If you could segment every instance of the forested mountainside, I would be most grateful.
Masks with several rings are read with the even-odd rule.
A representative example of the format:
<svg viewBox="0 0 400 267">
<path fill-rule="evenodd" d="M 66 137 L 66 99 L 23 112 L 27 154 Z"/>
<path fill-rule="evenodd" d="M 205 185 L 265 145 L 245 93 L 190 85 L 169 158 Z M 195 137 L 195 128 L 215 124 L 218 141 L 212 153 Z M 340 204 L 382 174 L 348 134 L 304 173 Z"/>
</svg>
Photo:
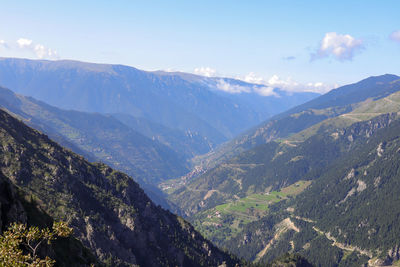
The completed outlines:
<svg viewBox="0 0 400 267">
<path fill-rule="evenodd" d="M 395 75 L 386 74 L 381 76 L 370 77 L 359 82 L 352 84 L 340 87 L 301 105 L 295 107 L 287 111 L 274 116 L 263 123 L 228 142 L 222 145 L 216 150 L 195 159 L 194 162 L 204 168 L 208 169 L 217 165 L 242 152 L 262 144 L 281 138 L 286 138 L 329 118 L 336 117 L 350 112 L 358 107 L 360 103 L 369 100 L 378 100 L 400 90 L 400 77 Z"/>
<path fill-rule="evenodd" d="M 400 122 L 398 113 L 390 115 L 383 115 L 365 122 L 358 122 L 343 131 L 333 132 L 333 135 L 325 134 L 325 138 L 348 144 L 348 152 L 333 162 L 315 177 L 310 187 L 293 199 L 289 199 L 272 206 L 270 215 L 258 221 L 248 224 L 240 234 L 225 243 L 225 246 L 235 253 L 248 259 L 267 261 L 285 251 L 289 251 L 299 253 L 318 266 L 359 266 L 367 263 L 372 266 L 378 266 L 394 264 L 400 259 L 399 248 L 399 238 L 400 230 L 398 222 L 400 215 L 398 210 L 399 202 L 400 160 L 399 156 L 400 146 Z"/>
<path fill-rule="evenodd" d="M 142 266 L 158 266 L 163 265 L 176 266 L 215 266 L 224 262 L 229 266 L 233 266 L 239 261 L 221 251 L 195 231 L 193 227 L 183 219 L 155 205 L 132 178 L 103 164 L 97 163 L 90 163 L 72 152 L 61 147 L 46 136 L 28 127 L 4 111 L 0 111 L 0 170 L 9 181 L 37 204 L 45 212 L 54 219 L 68 222 L 74 230 L 74 235 L 102 261 L 109 263 L 113 266 L 135 264 Z"/>
<path fill-rule="evenodd" d="M 29 97 L 15 94 L 8 89 L 0 88 L 0 106 L 9 113 L 1 111 L 0 131 L 1 135 L 0 174 L 7 185 L 21 212 L 21 217 L 4 217 L 2 227 L 12 221 L 26 222 L 30 225 L 50 226 L 53 220 L 67 221 L 75 230 L 75 237 L 62 241 L 69 249 L 77 251 L 77 256 L 68 260 L 84 265 L 90 262 L 124 266 L 131 264 L 143 266 L 216 266 L 220 265 L 289 266 L 348 266 L 396 264 L 400 257 L 396 222 L 400 216 L 396 211 L 399 173 L 397 164 L 400 141 L 400 77 L 391 74 L 373 77 L 334 90 L 322 96 L 273 117 L 213 151 L 216 146 L 257 121 L 269 112 L 261 108 L 264 100 L 250 94 L 243 97 L 215 89 L 222 80 L 181 73 L 147 72 L 124 66 L 92 64 L 69 61 L 40 61 L 0 59 L 0 80 L 24 92 L 58 103 L 61 98 L 68 99 L 66 108 L 75 108 L 81 111 L 63 110 Z M 161 192 L 153 187 L 161 182 L 169 199 L 193 225 L 156 205 L 128 175 L 140 183 L 156 202 L 167 205 Z M 112 169 L 103 163 L 89 163 L 83 157 L 61 147 L 42 134 L 25 126 L 19 119 L 47 134 L 61 144 L 93 161 L 99 160 L 129 175 Z M 55 244 L 46 251 L 61 262 L 65 256 Z M 30 212 L 43 214 L 47 221 L 39 222 L 30 220 Z M 236 86 L 256 86 L 232 79 L 222 79 Z M 298 95 L 290 100 L 295 102 L 313 95 Z M 73 103 L 79 90 L 83 90 L 83 98 Z M 212 150 L 206 154 L 191 160 L 192 156 Z M 176 115 L 178 125 L 173 126 L 172 118 Z M 6 207 L 11 200 L 3 198 Z M 179 178 L 194 167 L 193 172 Z M 175 99 L 185 105 L 176 105 Z M 253 263 L 247 263 L 232 254 Z M 230 252 L 221 251 L 216 245 Z M 38 85 L 49 82 L 42 88 Z"/>
<path fill-rule="evenodd" d="M 36 226 L 42 228 L 47 227 L 51 227 L 53 223 L 53 219 L 40 208 L 34 199 L 16 186 L 6 177 L 0 172 L 0 234 L 7 230 L 10 225 L 15 222 L 26 224 L 29 226 Z M 94 255 L 90 251 L 90 250 L 83 246 L 81 242 L 75 238 L 70 237 L 66 238 L 59 238 L 50 245 L 43 244 L 38 251 L 40 257 L 43 258 L 47 256 L 56 261 L 58 266 L 88 266 L 92 264 L 98 265 L 99 263 Z"/>
<path fill-rule="evenodd" d="M 89 155 L 90 160 L 100 160 L 114 167 L 150 184 L 154 184 L 161 180 L 175 177 L 184 174 L 188 169 L 185 158 L 166 146 L 155 140 L 152 140 L 142 135 L 113 117 L 95 113 L 90 113 L 62 110 L 48 105 L 35 99 L 14 94 L 12 91 L 0 87 L 0 107 L 4 108 L 24 119 L 28 124 L 44 132 L 61 143 L 61 144 L 70 148 L 76 152 L 85 155 Z"/>
<path fill-rule="evenodd" d="M 396 92 L 377 99 L 368 99 L 352 107 L 351 111 L 322 121 L 293 135 L 263 144 L 244 152 L 213 168 L 198 177 L 188 180 L 185 185 L 175 190 L 170 190 L 170 197 L 175 203 L 179 203 L 184 212 L 199 231 L 215 243 L 251 261 L 260 262 L 268 262 L 285 252 L 299 253 L 316 266 L 358 266 L 368 262 L 372 265 L 390 264 L 399 260 L 398 237 L 397 228 L 392 226 L 399 215 L 392 210 L 396 204 L 397 190 L 390 187 L 397 187 L 397 145 L 400 105 L 400 93 Z M 380 192 L 379 185 L 384 173 L 389 184 Z M 390 151 L 393 155 L 383 156 L 386 145 L 392 142 Z M 390 84 L 400 89 L 397 79 Z"/>
<path fill-rule="evenodd" d="M 251 84 L 232 79 L 210 78 L 184 73 L 148 72 L 125 66 L 87 63 L 74 61 L 53 61 L 0 58 L 0 84 L 21 94 L 30 96 L 60 108 L 103 113 L 122 113 L 143 118 L 170 128 L 195 133 L 205 137 L 213 143 L 220 143 L 259 123 L 266 118 L 314 98 L 318 94 L 308 93 L 298 93 L 290 94 L 280 91 L 276 93 L 279 97 L 272 95 L 264 96 L 257 94 L 239 94 L 235 96 L 221 91 L 221 83 L 226 86 L 240 86 L 250 91 L 263 85 Z"/>
<path fill-rule="evenodd" d="M 227 202 L 253 194 L 277 190 L 301 180 L 310 180 L 332 162 L 348 151 L 347 143 L 335 142 L 325 136 L 333 135 L 358 121 L 365 121 L 381 114 L 400 111 L 400 93 L 397 92 L 375 101 L 369 100 L 358 104 L 358 107 L 351 112 L 325 120 L 288 138 L 261 145 L 242 153 L 228 161 L 213 168 L 202 175 L 189 181 L 183 186 L 174 191 L 170 195 L 171 200 L 181 206 L 182 210 L 188 215 L 192 215 L 200 210 L 205 210 Z"/>
<path fill-rule="evenodd" d="M 143 118 L 134 117 L 130 115 L 118 113 L 116 114 L 110 114 L 115 118 L 119 120 L 126 125 L 145 136 L 153 140 L 155 140 L 167 146 L 174 151 L 187 160 L 191 159 L 197 155 L 204 154 L 215 148 L 217 144 L 210 141 L 207 137 L 199 135 L 197 132 L 188 131 L 184 131 L 167 127 Z M 188 163 L 192 163 L 189 160 Z"/>
</svg>

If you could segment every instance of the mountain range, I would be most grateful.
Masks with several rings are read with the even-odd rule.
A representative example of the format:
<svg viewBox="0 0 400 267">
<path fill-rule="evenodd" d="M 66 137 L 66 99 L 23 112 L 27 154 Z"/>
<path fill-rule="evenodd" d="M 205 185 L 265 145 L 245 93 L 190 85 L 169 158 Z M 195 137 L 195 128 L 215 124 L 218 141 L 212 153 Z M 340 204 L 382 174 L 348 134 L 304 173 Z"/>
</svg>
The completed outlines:
<svg viewBox="0 0 400 267">
<path fill-rule="evenodd" d="M 55 221 L 66 221 L 74 230 L 74 237 L 58 240 L 44 251 L 62 266 L 85 266 L 90 264 L 112 266 L 319 266 L 397 266 L 400 261 L 398 195 L 400 136 L 400 77 L 389 74 L 367 78 L 359 82 L 337 88 L 321 96 L 311 93 L 291 93 L 230 78 L 206 77 L 181 72 L 145 71 L 121 65 L 96 64 L 73 61 L 50 61 L 1 58 L 0 64 L 0 132 L 0 231 L 4 231 L 10 223 L 17 221 L 33 226 L 48 227 Z M 183 218 L 170 212 L 180 213 Z"/>
<path fill-rule="evenodd" d="M 217 149 L 205 155 L 199 156 L 195 161 L 197 165 L 202 165 L 206 168 L 212 167 L 221 162 L 234 156 L 243 151 L 279 138 L 285 138 L 308 128 L 317 123 L 329 118 L 338 116 L 349 112 L 356 108 L 358 104 L 368 99 L 373 100 L 379 99 L 398 91 L 398 83 L 399 77 L 395 75 L 388 74 L 375 77 L 370 77 L 359 82 L 334 89 L 325 94 L 303 104 L 299 105 L 272 117 L 251 129 L 246 131 L 230 141 L 222 145 Z"/>
<path fill-rule="evenodd" d="M 396 202 L 394 191 L 387 188 L 396 187 L 398 177 L 396 164 L 398 131 L 396 127 L 400 110 L 400 77 L 393 75 L 385 75 L 367 79 L 355 84 L 343 87 L 277 116 L 266 123 L 222 147 L 227 153 L 224 159 L 210 159 L 213 165 L 203 174 L 185 181 L 184 185 L 169 191 L 171 200 L 179 204 L 184 213 L 200 231 L 213 241 L 234 253 L 252 261 L 267 262 L 283 253 L 290 252 L 299 253 L 318 266 L 348 266 L 366 264 L 390 264 L 398 260 L 398 249 L 397 230 L 394 226 L 397 214 L 391 208 Z M 387 184 L 381 190 L 379 186 L 384 173 Z M 382 156 L 388 143 L 390 148 L 388 156 Z"/>
<path fill-rule="evenodd" d="M 220 83 L 254 90 L 262 85 L 249 84 L 235 79 L 210 78 L 184 73 L 148 72 L 125 66 L 86 63 L 73 61 L 50 61 L 0 58 L 0 84 L 10 87 L 14 92 L 0 87 L 0 105 L 26 121 L 31 126 L 42 131 L 61 144 L 93 161 L 102 161 L 121 171 L 128 173 L 143 187 L 153 200 L 167 208 L 172 208 L 157 186 L 161 182 L 186 174 L 193 165 L 192 158 L 210 151 L 234 134 L 258 122 L 264 117 L 307 100 L 317 95 L 312 93 L 303 93 L 289 94 L 276 88 L 277 96 L 261 96 L 254 92 L 235 94 L 225 92 L 218 89 Z"/>
<path fill-rule="evenodd" d="M 93 161 L 101 161 L 129 174 L 137 181 L 156 202 L 168 208 L 168 205 L 160 191 L 153 185 L 163 180 L 185 174 L 188 170 L 189 165 L 186 158 L 160 142 L 149 138 L 139 133 L 112 116 L 95 113 L 81 112 L 69 110 L 62 110 L 31 98 L 15 94 L 10 90 L 0 87 L 0 107 L 14 114 L 31 126 L 44 132 L 61 144 Z"/>
<path fill-rule="evenodd" d="M 337 148 L 331 151 L 321 150 L 322 144 L 315 145 L 315 149 L 320 152 L 314 163 L 308 162 L 304 167 L 305 157 L 313 157 L 312 149 L 306 147 L 310 140 L 303 137 L 315 134 L 327 127 L 329 121 L 332 128 L 342 127 L 361 120 L 357 117 L 370 118 L 381 114 L 400 110 L 398 104 L 387 96 L 400 89 L 400 77 L 392 75 L 386 75 L 378 77 L 370 78 L 355 84 L 338 88 L 318 98 L 277 116 L 245 134 L 223 145 L 217 150 L 204 156 L 210 170 L 201 176 L 188 182 L 182 187 L 172 193 L 170 198 L 176 203 L 180 204 L 186 214 L 193 214 L 196 210 L 221 204 L 228 199 L 233 199 L 237 196 L 242 197 L 251 193 L 280 188 L 304 176 L 308 169 L 314 169 L 313 164 L 323 164 L 323 160 L 332 160 L 339 156 Z M 293 153 L 299 153 L 303 160 L 291 160 L 289 166 L 286 162 L 295 157 Z M 376 103 L 380 103 L 381 110 L 376 109 Z M 307 151 L 297 152 L 293 151 L 303 149 Z M 363 94 L 365 89 L 368 94 Z M 397 97 L 396 92 L 392 97 Z M 326 142 L 323 138 L 320 142 Z M 229 161 L 223 161 L 230 157 Z M 315 129 L 319 124 L 320 128 Z M 329 102 L 333 106 L 328 106 Z"/>
<path fill-rule="evenodd" d="M 398 204 L 399 160 L 399 113 L 382 115 L 367 121 L 357 122 L 341 131 L 322 134 L 327 142 L 321 149 L 340 144 L 347 151 L 327 166 L 310 173 L 312 182 L 310 187 L 295 198 L 286 200 L 271 207 L 271 212 L 268 216 L 248 224 L 240 233 L 224 244 L 234 253 L 251 260 L 268 261 L 285 252 L 299 253 L 318 266 L 359 266 L 365 264 L 369 266 L 379 266 L 396 265 L 399 259 L 398 220 L 399 214 L 396 208 Z M 282 228 L 283 221 L 291 222 L 291 227 Z"/>
<path fill-rule="evenodd" d="M 182 266 L 207 266 L 225 263 L 231 266 L 239 261 L 218 249 L 194 230 L 192 226 L 183 219 L 157 206 L 146 196 L 141 188 L 128 176 L 112 169 L 106 165 L 89 163 L 81 157 L 61 147 L 46 136 L 28 127 L 5 112 L 0 110 L 0 132 L 1 140 L 0 167 L 3 181 L 22 191 L 30 199 L 27 204 L 45 212 L 55 219 L 65 221 L 74 229 L 74 235 L 103 262 L 110 262 L 112 266 L 126 266 L 134 264 L 145 266 L 175 265 Z M 6 227 L 5 222 L 13 220 L 27 222 L 22 205 L 14 204 L 19 209 L 2 214 L 2 226 Z M 14 193 L 7 202 L 21 202 Z M 2 209 L 7 212 L 7 205 L 2 201 Z M 36 216 L 33 220 L 40 220 Z"/>
<path fill-rule="evenodd" d="M 30 96 L 60 108 L 81 111 L 105 113 L 121 113 L 147 119 L 153 122 L 181 131 L 195 133 L 207 138 L 213 144 L 218 144 L 257 124 L 267 117 L 309 100 L 318 95 L 314 93 L 295 93 L 289 94 L 278 90 L 275 95 L 263 96 L 253 93 L 232 94 L 221 91 L 221 82 L 226 86 L 240 87 L 244 90 L 253 90 L 264 86 L 243 82 L 238 80 L 221 78 L 209 78 L 186 73 L 148 72 L 131 67 L 119 65 L 96 64 L 73 61 L 51 61 L 8 58 L 0 58 L 0 84 L 6 88 L 10 88 L 15 92 L 26 96 Z"/>
</svg>

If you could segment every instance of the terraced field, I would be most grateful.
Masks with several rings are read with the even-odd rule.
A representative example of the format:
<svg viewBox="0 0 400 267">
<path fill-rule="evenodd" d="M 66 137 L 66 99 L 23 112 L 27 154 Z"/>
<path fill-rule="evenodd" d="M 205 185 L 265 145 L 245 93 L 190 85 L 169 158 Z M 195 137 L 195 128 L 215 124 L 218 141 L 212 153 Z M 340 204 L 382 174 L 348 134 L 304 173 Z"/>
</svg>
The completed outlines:
<svg viewBox="0 0 400 267">
<path fill-rule="evenodd" d="M 201 232 L 207 238 L 217 243 L 230 238 L 240 232 L 244 225 L 259 219 L 267 214 L 270 205 L 298 194 L 310 185 L 311 181 L 301 181 L 284 188 L 279 191 L 274 191 L 263 194 L 253 194 L 235 201 L 221 205 L 216 206 L 216 207 L 199 213 L 193 216 L 191 220 L 197 230 Z"/>
</svg>

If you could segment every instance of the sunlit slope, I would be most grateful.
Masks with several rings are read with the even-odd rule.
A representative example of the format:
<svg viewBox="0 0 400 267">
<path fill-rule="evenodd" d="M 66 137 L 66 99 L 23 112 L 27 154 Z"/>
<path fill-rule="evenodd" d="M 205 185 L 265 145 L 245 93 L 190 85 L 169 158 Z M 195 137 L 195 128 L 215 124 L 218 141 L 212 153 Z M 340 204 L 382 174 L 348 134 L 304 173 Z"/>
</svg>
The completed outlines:
<svg viewBox="0 0 400 267">
<path fill-rule="evenodd" d="M 215 166 L 242 152 L 261 144 L 264 144 L 273 140 L 289 137 L 306 129 L 327 119 L 332 118 L 351 112 L 355 109 L 363 102 L 369 100 L 374 101 L 388 96 L 400 90 L 400 77 L 393 75 L 388 74 L 380 76 L 370 77 L 359 82 L 352 84 L 340 87 L 329 92 L 306 103 L 293 108 L 287 111 L 277 115 L 228 142 L 222 145 L 217 149 L 205 155 L 195 158 L 194 163 L 202 166 L 207 169 Z"/>
<path fill-rule="evenodd" d="M 285 252 L 300 253 L 312 263 L 323 266 L 359 266 L 367 263 L 371 266 L 397 266 L 399 258 L 398 249 L 400 228 L 398 223 L 399 189 L 400 169 L 399 165 L 400 137 L 400 122 L 398 114 L 392 113 L 391 115 L 385 114 L 366 121 L 356 122 L 342 131 L 319 133 L 334 142 L 341 142 L 347 146 L 347 151 L 327 166 L 317 175 L 308 189 L 297 195 L 296 199 L 291 199 L 272 206 L 274 212 L 256 222 L 250 223 L 236 236 L 224 245 L 230 250 L 250 260 L 267 261 Z M 281 223 L 291 221 L 293 227 L 283 228 Z"/>
<path fill-rule="evenodd" d="M 229 200 L 233 200 L 237 197 L 244 197 L 254 193 L 265 192 L 276 190 L 302 179 L 314 179 L 313 175 L 345 153 L 347 148 L 340 142 L 331 142 L 349 126 L 355 123 L 364 121 L 388 112 L 395 113 L 400 111 L 400 93 L 398 92 L 375 101 L 369 100 L 359 104 L 352 111 L 321 122 L 286 139 L 278 139 L 242 153 L 228 161 L 211 169 L 204 174 L 190 181 L 185 185 L 171 193 L 170 199 L 182 207 L 188 215 L 193 214 L 200 210 L 211 208 L 217 205 L 225 203 Z M 330 138 L 325 140 L 325 133 L 330 133 Z"/>
<path fill-rule="evenodd" d="M 320 131 L 324 131 L 326 132 L 335 129 L 343 128 L 351 125 L 356 122 L 365 121 L 377 116 L 388 113 L 400 111 L 400 92 L 396 92 L 388 96 L 378 100 L 368 99 L 361 103 L 357 104 L 357 107 L 352 111 L 348 113 L 342 114 L 336 117 L 325 120 L 313 126 L 302 131 L 287 138 L 288 141 L 296 142 L 297 141 L 303 141 L 313 135 Z"/>
<path fill-rule="evenodd" d="M 16 186 L 37 203 L 38 207 L 56 220 L 66 221 L 74 230 L 74 236 L 79 239 L 103 262 L 111 266 L 129 266 L 133 265 L 146 266 L 217 266 L 224 262 L 233 267 L 238 260 L 221 251 L 195 231 L 193 227 L 182 218 L 171 213 L 154 204 L 132 178 L 101 163 L 90 163 L 80 156 L 50 140 L 47 136 L 27 126 L 19 120 L 0 110 L 0 168 L 2 173 Z"/>
</svg>

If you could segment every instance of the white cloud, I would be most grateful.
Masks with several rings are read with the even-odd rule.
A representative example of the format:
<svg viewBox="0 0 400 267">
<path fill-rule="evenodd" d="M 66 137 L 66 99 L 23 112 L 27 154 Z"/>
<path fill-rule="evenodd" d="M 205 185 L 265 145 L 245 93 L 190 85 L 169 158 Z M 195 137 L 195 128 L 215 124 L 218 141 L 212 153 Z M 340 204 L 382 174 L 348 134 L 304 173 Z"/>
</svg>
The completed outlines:
<svg viewBox="0 0 400 267">
<path fill-rule="evenodd" d="M 321 82 L 309 82 L 304 84 L 296 81 L 289 77 L 285 79 L 281 79 L 278 75 L 274 75 L 268 80 L 267 84 L 274 87 L 280 88 L 285 91 L 292 92 L 308 92 L 325 93 L 332 89 L 337 87 L 337 85 L 328 85 Z"/>
<path fill-rule="evenodd" d="M 219 79 L 216 86 L 217 86 L 218 89 L 226 92 L 235 94 L 244 92 L 247 93 L 251 92 L 251 88 L 249 87 L 232 84 L 227 82 L 223 79 Z"/>
<path fill-rule="evenodd" d="M 392 32 L 390 36 L 389 37 L 390 39 L 396 42 L 400 43 L 400 30 L 399 30 Z"/>
<path fill-rule="evenodd" d="M 204 76 L 209 77 L 215 77 L 217 75 L 217 71 L 216 70 L 209 67 L 198 67 L 200 68 L 195 68 L 194 71 L 195 74 Z"/>
<path fill-rule="evenodd" d="M 35 44 L 32 40 L 24 38 L 19 38 L 16 42 L 18 46 L 18 48 L 30 51 L 36 55 L 39 59 L 47 58 L 50 59 L 54 59 L 58 58 L 58 54 L 55 50 L 48 48 L 41 44 Z"/>
<path fill-rule="evenodd" d="M 245 93 L 249 93 L 253 92 L 263 96 L 274 96 L 279 97 L 279 95 L 275 92 L 273 87 L 266 86 L 260 85 L 253 85 L 245 86 L 236 84 L 228 83 L 230 82 L 223 79 L 219 79 L 216 85 L 217 89 L 224 91 L 228 93 L 235 94 Z"/>
<path fill-rule="evenodd" d="M 35 45 L 34 50 L 38 58 L 57 58 L 58 56 L 57 51 L 51 49 L 44 46 L 40 44 L 36 44 L 38 45 Z"/>
<path fill-rule="evenodd" d="M 33 41 L 28 39 L 22 38 L 21 38 L 17 40 L 17 45 L 18 43 L 19 48 L 30 48 L 32 45 Z"/>
<path fill-rule="evenodd" d="M 267 78 L 262 77 L 253 72 L 251 72 L 244 76 L 231 77 L 234 79 L 241 80 L 250 84 L 249 85 L 237 84 L 232 83 L 228 80 L 221 78 L 216 80 L 216 83 L 211 84 L 217 89 L 225 92 L 234 94 L 247 93 L 256 93 L 263 96 L 274 96 L 279 97 L 278 93 L 274 92 L 274 88 L 278 88 L 283 91 L 290 92 L 306 92 L 325 93 L 334 88 L 338 88 L 338 85 L 325 84 L 321 82 L 314 82 L 302 83 L 294 80 L 290 77 L 282 79 L 277 75 L 272 75 L 271 77 Z M 195 69 L 195 74 L 211 77 L 218 75 L 218 72 L 214 69 L 202 67 Z M 208 79 L 205 79 L 206 83 L 210 83 Z"/>
<path fill-rule="evenodd" d="M 313 60 L 326 57 L 332 56 L 336 59 L 342 61 L 348 60 L 352 60 L 356 52 L 362 50 L 364 47 L 362 39 L 357 39 L 348 34 L 344 35 L 334 32 L 330 32 L 325 34 L 324 38 L 322 40 L 319 48 L 316 52 L 311 55 L 311 59 Z"/>
<path fill-rule="evenodd" d="M 337 87 L 337 85 L 328 85 L 321 82 L 315 82 L 301 83 L 292 79 L 291 76 L 285 79 L 281 79 L 278 75 L 273 75 L 269 78 L 265 78 L 257 75 L 253 72 L 251 72 L 243 77 L 235 77 L 238 79 L 245 81 L 249 83 L 253 83 L 267 86 L 266 87 L 261 95 L 268 93 L 266 92 L 271 92 L 271 88 L 278 88 L 284 91 L 291 92 L 308 92 L 325 93 L 332 89 Z"/>
<path fill-rule="evenodd" d="M 172 68 L 166 68 L 168 69 L 164 69 L 163 71 L 168 72 L 179 72 L 179 70 Z"/>
<path fill-rule="evenodd" d="M 254 92 L 255 92 L 262 96 L 274 96 L 279 97 L 279 96 L 275 91 L 274 93 L 274 88 L 270 86 L 264 86 L 258 87 L 260 86 L 254 86 L 253 88 Z"/>
<path fill-rule="evenodd" d="M 249 73 L 241 79 L 240 77 L 236 77 L 239 79 L 245 81 L 249 83 L 261 84 L 265 84 L 265 80 L 261 77 L 256 75 L 254 72 L 251 72 Z"/>
</svg>

